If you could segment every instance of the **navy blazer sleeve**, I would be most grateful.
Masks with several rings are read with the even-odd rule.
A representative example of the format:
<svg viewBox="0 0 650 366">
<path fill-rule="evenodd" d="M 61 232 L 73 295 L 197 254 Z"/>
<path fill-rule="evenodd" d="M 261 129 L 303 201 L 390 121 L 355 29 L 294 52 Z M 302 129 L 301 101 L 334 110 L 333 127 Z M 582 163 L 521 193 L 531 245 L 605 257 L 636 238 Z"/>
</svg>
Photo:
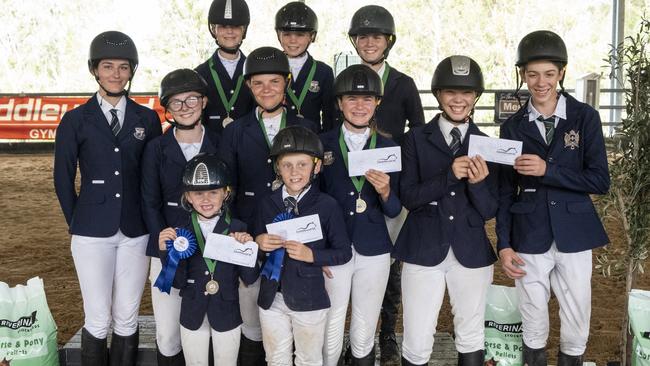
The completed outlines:
<svg viewBox="0 0 650 366">
<path fill-rule="evenodd" d="M 542 183 L 552 186 L 592 194 L 606 194 L 610 186 L 610 177 L 608 167 L 605 145 L 600 117 L 597 111 L 591 108 L 583 108 L 585 123 L 584 134 L 581 138 L 585 145 L 584 155 L 583 157 L 584 165 L 581 171 L 571 168 L 566 168 L 561 165 L 548 160 L 546 166 L 546 172 L 542 179 Z"/>
<path fill-rule="evenodd" d="M 331 206 L 328 210 L 323 210 L 318 214 L 326 217 L 326 220 L 320 220 L 323 226 L 324 235 L 329 245 L 326 249 L 318 249 L 312 248 L 313 256 L 315 265 L 324 266 L 328 266 L 341 265 L 346 263 L 350 260 L 352 256 L 350 240 L 347 235 L 346 225 L 342 216 L 342 211 L 334 199 L 332 197 L 327 204 Z"/>
<path fill-rule="evenodd" d="M 60 205 L 68 226 L 71 225 L 74 210 L 78 196 L 75 189 L 75 181 L 77 169 L 78 153 L 78 142 L 74 126 L 75 120 L 72 115 L 80 112 L 78 109 L 64 114 L 62 119 L 56 130 L 54 166 L 53 172 L 55 189 Z"/>
<path fill-rule="evenodd" d="M 437 175 L 433 179 L 422 182 L 420 177 L 418 163 L 422 159 L 426 159 L 429 157 L 418 157 L 414 130 L 410 130 L 405 136 L 402 149 L 402 156 L 403 167 L 400 180 L 400 196 L 402 204 L 409 210 L 413 210 L 426 205 L 433 201 L 438 201 L 449 192 L 451 186 L 460 182 L 452 172 L 451 167 Z"/>
<path fill-rule="evenodd" d="M 336 100 L 333 91 L 334 77 L 333 73 L 329 74 L 328 72 L 328 77 L 323 81 L 324 85 L 322 86 L 324 89 L 323 97 L 322 114 L 322 131 L 328 131 L 334 128 L 335 121 L 335 106 Z"/>
<path fill-rule="evenodd" d="M 168 226 L 162 213 L 163 201 L 159 168 L 161 163 L 160 160 L 160 145 L 156 139 L 147 144 L 142 159 L 142 170 L 141 187 L 143 214 L 143 218 L 148 231 L 157 244 L 159 233 Z"/>
</svg>

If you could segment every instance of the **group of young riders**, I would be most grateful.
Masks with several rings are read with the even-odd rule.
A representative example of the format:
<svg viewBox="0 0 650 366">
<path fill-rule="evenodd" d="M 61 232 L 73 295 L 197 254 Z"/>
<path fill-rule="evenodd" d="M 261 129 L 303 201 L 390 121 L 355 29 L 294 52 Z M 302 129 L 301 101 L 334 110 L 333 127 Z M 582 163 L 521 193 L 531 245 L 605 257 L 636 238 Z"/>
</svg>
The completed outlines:
<svg viewBox="0 0 650 366">
<path fill-rule="evenodd" d="M 523 141 L 523 151 L 512 166 L 489 163 L 480 156 L 468 156 L 469 135 L 484 135 L 471 118 L 485 85 L 479 64 L 469 56 L 455 55 L 442 59 L 433 72 L 431 89 L 442 111 L 426 124 L 415 81 L 386 62 L 396 39 L 394 19 L 383 6 L 363 6 L 352 16 L 348 36 L 363 63 L 345 68 L 335 79 L 330 67 L 307 52 L 319 29 L 316 13 L 302 2 L 289 2 L 276 13 L 275 29 L 281 48 L 261 47 L 245 56 L 240 49 L 251 20 L 245 0 L 213 0 L 208 16 L 209 30 L 218 47 L 212 56 L 194 69 L 172 70 L 160 83 L 160 101 L 171 128 L 163 133 L 157 113 L 128 99 L 130 84 L 138 66 L 138 54 L 132 39 L 117 30 L 99 34 L 90 45 L 88 66 L 100 89 L 86 103 L 65 114 L 57 130 L 54 166 L 54 186 L 72 236 L 71 249 L 82 293 L 85 317 L 81 347 L 82 365 L 135 365 L 138 347 L 138 311 L 148 271 L 151 284 L 159 365 L 308 365 L 375 365 L 375 335 L 381 318 L 379 349 L 381 364 L 422 365 L 430 361 L 439 311 L 447 289 L 452 309 L 459 366 L 484 364 L 484 308 L 497 257 L 506 274 L 515 280 L 523 323 L 523 361 L 530 366 L 546 365 L 546 345 L 549 332 L 548 305 L 551 289 L 559 301 L 561 322 L 558 366 L 581 365 L 589 334 L 591 250 L 609 242 L 589 195 L 606 193 L 610 181 L 599 113 L 563 91 L 568 55 L 560 36 L 542 29 L 522 38 L 517 49 L 518 86 L 526 85 L 531 98 L 501 126 L 500 138 Z M 228 234 L 240 243 L 257 242 L 260 257 L 253 268 L 202 257 L 209 233 Z M 361 176 L 348 176 L 348 154 L 352 151 L 401 146 L 402 172 L 387 173 L 371 169 Z M 306 244 L 266 232 L 267 223 L 317 214 L 323 238 Z M 177 258 L 176 241 L 189 232 L 199 246 Z M 399 348 L 394 334 L 399 304 L 403 310 L 403 340 Z M 496 255 L 483 227 L 496 216 Z M 159 274 L 175 267 L 168 288 L 159 286 Z M 344 348 L 344 332 L 349 309 L 349 349 Z M 81 176 L 80 189 L 75 186 L 77 168 Z M 109 356 L 106 336 L 112 333 Z"/>
</svg>

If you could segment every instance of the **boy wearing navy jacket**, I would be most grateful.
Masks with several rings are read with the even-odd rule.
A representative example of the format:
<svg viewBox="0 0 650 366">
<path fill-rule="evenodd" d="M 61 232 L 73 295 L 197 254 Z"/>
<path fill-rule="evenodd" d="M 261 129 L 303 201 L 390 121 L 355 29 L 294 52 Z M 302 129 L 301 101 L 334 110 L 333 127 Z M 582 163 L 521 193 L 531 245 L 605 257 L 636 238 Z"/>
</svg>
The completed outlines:
<svg viewBox="0 0 650 366">
<path fill-rule="evenodd" d="M 353 365 L 375 365 L 374 337 L 390 269 L 392 245 L 384 216 L 396 217 L 402 209 L 398 196 L 398 172 L 388 174 L 372 169 L 361 177 L 349 177 L 347 162 L 348 152 L 396 146 L 395 142 L 376 132 L 374 114 L 383 93 L 381 80 L 375 71 L 364 65 L 353 65 L 341 72 L 335 80 L 335 92 L 344 120 L 342 127 L 320 135 L 326 152 L 325 165 L 321 178 L 322 190 L 335 198 L 342 207 L 348 233 L 352 242 L 352 260 L 344 265 L 329 267 L 331 276 L 325 279 L 332 306 L 329 312 L 324 353 L 324 365 L 336 366 L 341 353 L 347 309 L 352 295 L 352 307 L 350 323 L 350 343 Z"/>
<path fill-rule="evenodd" d="M 203 124 L 218 135 L 222 133 L 224 128 L 236 119 L 248 113 L 256 106 L 248 86 L 244 83 L 243 70 L 246 57 L 240 49 L 247 32 L 250 21 L 250 15 L 248 6 L 245 0 L 213 0 L 209 10 L 208 19 L 209 30 L 218 47 L 211 57 L 195 69 L 208 83 L 208 102 L 203 119 Z"/>
<path fill-rule="evenodd" d="M 469 134 L 485 136 L 472 121 L 471 117 L 474 107 L 484 88 L 482 72 L 475 61 L 465 56 L 451 56 L 441 61 L 435 70 L 432 81 L 432 91 L 439 103 L 442 112 L 426 125 L 408 131 L 403 146 L 403 168 L 400 183 L 400 196 L 409 213 L 393 252 L 395 258 L 404 262 L 402 272 L 404 336 L 402 347 L 402 365 L 424 365 L 428 363 L 432 349 L 439 311 L 447 288 L 454 317 L 455 346 L 458 352 L 458 364 L 465 366 L 481 366 L 484 359 L 484 313 L 487 290 L 492 280 L 493 270 L 492 263 L 497 260 L 484 228 L 485 222 L 495 216 L 497 208 L 497 173 L 479 156 L 467 157 Z"/>
<path fill-rule="evenodd" d="M 269 254 L 262 270 L 262 279 L 258 302 L 268 365 L 292 365 L 293 346 L 295 345 L 295 365 L 323 365 L 322 353 L 327 312 L 331 304 L 325 287 L 322 266 L 334 266 L 348 262 L 351 257 L 350 242 L 343 228 L 345 224 L 339 206 L 333 198 L 321 192 L 312 182 L 320 170 L 323 156 L 323 147 L 317 135 L 304 127 L 294 126 L 280 131 L 273 144 L 270 154 L 284 185 L 260 203 L 255 235 L 261 250 Z M 323 238 L 314 242 L 302 243 L 266 233 L 266 225 L 287 216 L 299 217 L 315 214 L 319 217 Z"/>
<path fill-rule="evenodd" d="M 424 114 L 420 97 L 414 81 L 411 77 L 398 71 L 386 62 L 389 53 L 396 41 L 395 22 L 390 12 L 381 6 L 369 5 L 359 9 L 352 17 L 348 33 L 350 39 L 357 53 L 362 58 L 362 63 L 371 67 L 378 73 L 382 80 L 384 92 L 381 104 L 377 107 L 376 116 L 378 131 L 385 133 L 397 143 L 402 145 L 407 119 L 410 129 L 424 124 Z M 381 360 L 383 364 L 399 364 L 400 358 L 394 334 L 400 302 L 400 261 L 395 261 L 391 266 L 388 284 L 381 312 L 381 327 L 380 340 Z M 391 240 L 395 240 L 404 222 L 407 210 L 403 210 L 395 219 L 386 218 Z"/>
<path fill-rule="evenodd" d="M 210 341 L 211 339 L 215 365 L 236 366 L 242 325 L 238 299 L 239 279 L 246 284 L 254 283 L 260 273 L 257 265 L 249 268 L 204 257 L 205 243 L 210 233 L 229 235 L 241 243 L 252 241 L 244 223 L 232 218 L 227 208 L 228 199 L 231 191 L 229 171 L 225 163 L 213 155 L 199 154 L 188 162 L 183 173 L 182 184 L 183 191 L 181 202 L 184 208 L 191 211 L 191 217 L 184 225 L 184 232 L 169 226 L 159 233 L 159 242 L 160 256 L 166 267 L 170 261 L 167 250 L 167 242 L 173 242 L 176 249 L 178 235 L 185 236 L 185 242 L 192 241 L 188 237 L 194 236 L 195 246 L 189 245 L 189 257 L 182 256 L 178 263 L 173 281 L 174 287 L 179 288 L 182 301 L 180 314 L 181 338 L 187 365 L 208 366 Z"/>
<path fill-rule="evenodd" d="M 160 101 L 165 110 L 166 120 L 173 126 L 168 132 L 156 138 L 147 144 L 142 163 L 142 185 L 143 217 L 150 233 L 147 255 L 151 257 L 150 277 L 152 302 L 156 324 L 156 340 L 158 365 L 185 365 L 181 347 L 179 318 L 181 305 L 181 299 L 176 288 L 168 294 L 153 286 L 163 266 L 158 256 L 158 233 L 167 227 L 177 227 L 187 224 L 190 213 L 182 208 L 180 202 L 182 194 L 182 178 L 183 170 L 188 161 L 201 152 L 214 154 L 217 149 L 219 137 L 210 130 L 204 128 L 201 121 L 206 102 L 207 83 L 196 71 L 188 69 L 179 69 L 171 72 L 162 79 L 160 90 Z"/>
<path fill-rule="evenodd" d="M 276 33 L 283 50 L 288 57 L 292 75 L 292 82 L 287 89 L 288 114 L 303 117 L 315 122 L 320 130 L 326 131 L 332 129 L 334 104 L 332 92 L 334 77 L 331 67 L 320 61 L 315 60 L 307 51 L 310 44 L 315 42 L 318 29 L 318 20 L 314 11 L 303 2 L 295 1 L 285 5 L 276 13 L 275 22 Z"/>
<path fill-rule="evenodd" d="M 272 192 L 273 184 L 278 184 L 271 159 L 269 158 L 270 146 L 278 132 L 287 126 L 304 126 L 316 132 L 318 127 L 310 120 L 289 115 L 282 104 L 285 97 L 285 90 L 289 81 L 290 69 L 286 55 L 280 50 L 270 47 L 262 47 L 253 51 L 246 60 L 244 70 L 244 77 L 254 96 L 258 107 L 226 127 L 223 133 L 218 155 L 228 164 L 233 178 L 234 196 L 233 212 L 234 216 L 245 222 L 250 228 L 254 228 L 254 215 L 261 200 Z M 256 304 L 259 288 L 259 281 L 251 286 L 241 288 L 240 292 L 242 315 L 244 322 L 241 352 L 241 363 L 247 365 L 264 365 L 261 327 L 259 323 L 259 313 Z"/>
<path fill-rule="evenodd" d="M 145 254 L 148 239 L 147 230 L 142 218 L 140 186 L 142 154 L 148 141 L 161 134 L 160 120 L 154 111 L 138 104 L 128 98 L 130 84 L 138 65 L 138 53 L 132 39 L 124 33 L 109 30 L 96 36 L 91 43 L 88 62 L 89 70 L 99 85 L 99 91 L 84 104 L 66 113 L 57 127 L 54 162 L 54 184 L 56 193 L 71 234 L 71 249 L 82 294 L 85 318 L 81 341 L 82 347 L 81 356 L 83 365 L 107 365 L 106 336 L 112 324 L 111 365 L 134 365 L 137 357 L 138 341 L 137 315 L 146 278 L 148 260 Z M 78 194 L 74 186 L 78 164 L 81 172 L 81 187 Z"/>
<path fill-rule="evenodd" d="M 609 241 L 589 195 L 607 193 L 610 183 L 606 152 L 599 113 L 591 107 L 574 99 L 562 90 L 568 56 L 564 41 L 553 32 L 543 30 L 529 33 L 519 43 L 516 62 L 522 80 L 518 87 L 525 82 L 531 95 L 525 106 L 501 125 L 500 137 L 523 141 L 523 152 L 512 167 L 503 168 L 500 178 L 500 199 L 497 220 L 497 246 L 503 269 L 510 278 L 514 278 L 519 295 L 523 329 L 523 361 L 531 366 L 547 365 L 546 347 L 549 332 L 548 305 L 551 289 L 557 298 L 560 308 L 560 347 L 557 360 L 559 366 L 580 365 L 588 341 L 591 306 L 591 289 L 592 249 L 605 245 Z M 557 91 L 558 82 L 562 92 Z"/>
</svg>

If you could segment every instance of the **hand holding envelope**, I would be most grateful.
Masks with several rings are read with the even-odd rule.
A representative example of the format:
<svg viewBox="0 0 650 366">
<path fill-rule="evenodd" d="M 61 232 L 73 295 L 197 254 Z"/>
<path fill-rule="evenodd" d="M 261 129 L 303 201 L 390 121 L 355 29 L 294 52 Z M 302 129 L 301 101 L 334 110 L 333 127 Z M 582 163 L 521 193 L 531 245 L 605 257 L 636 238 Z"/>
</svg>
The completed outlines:
<svg viewBox="0 0 650 366">
<path fill-rule="evenodd" d="M 479 155 L 487 161 L 501 164 L 514 165 L 515 159 L 522 154 L 522 150 L 523 142 L 514 140 L 502 139 L 476 135 L 470 135 L 469 138 L 468 156 L 473 157 Z"/>
<path fill-rule="evenodd" d="M 323 239 L 323 235 L 321 227 L 319 215 L 317 213 L 313 215 L 303 216 L 266 225 L 267 233 L 277 235 L 288 241 L 294 241 L 302 243 L 307 243 Z"/>
</svg>

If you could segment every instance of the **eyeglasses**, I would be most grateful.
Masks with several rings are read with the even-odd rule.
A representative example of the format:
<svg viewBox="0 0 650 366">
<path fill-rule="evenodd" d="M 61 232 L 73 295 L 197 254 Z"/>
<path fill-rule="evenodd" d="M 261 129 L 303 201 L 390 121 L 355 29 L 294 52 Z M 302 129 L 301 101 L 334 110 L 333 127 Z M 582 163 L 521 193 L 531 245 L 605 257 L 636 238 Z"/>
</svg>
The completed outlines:
<svg viewBox="0 0 650 366">
<path fill-rule="evenodd" d="M 200 102 L 203 98 L 200 96 L 190 96 L 183 100 L 173 99 L 168 103 L 167 108 L 174 112 L 178 112 L 183 108 L 183 104 L 191 109 L 196 107 Z"/>
</svg>

